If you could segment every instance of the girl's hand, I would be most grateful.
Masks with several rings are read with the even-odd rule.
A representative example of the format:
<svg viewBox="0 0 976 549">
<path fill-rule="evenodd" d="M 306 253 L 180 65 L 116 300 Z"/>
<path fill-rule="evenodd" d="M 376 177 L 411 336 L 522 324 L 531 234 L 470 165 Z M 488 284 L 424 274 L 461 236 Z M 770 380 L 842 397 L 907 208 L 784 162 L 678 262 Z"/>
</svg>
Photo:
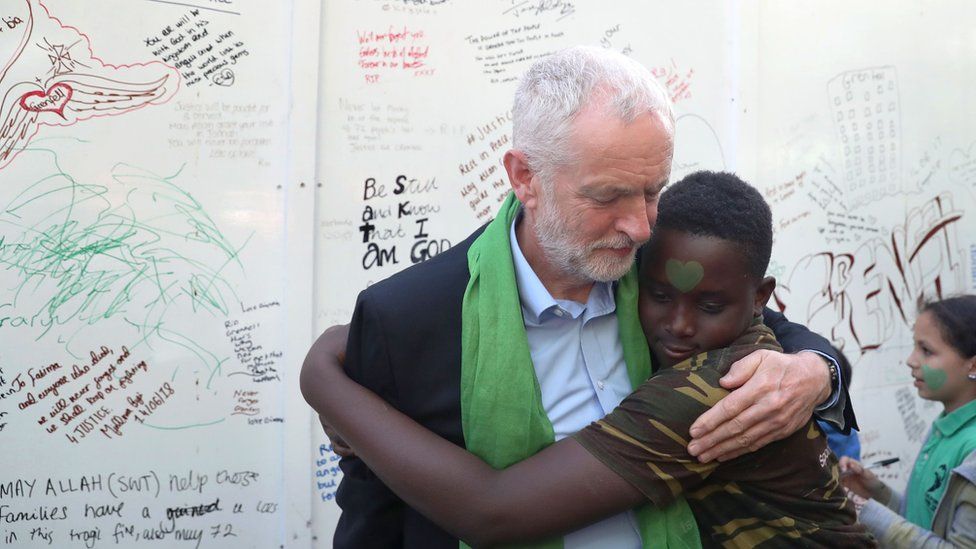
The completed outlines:
<svg viewBox="0 0 976 549">
<path fill-rule="evenodd" d="M 864 468 L 861 463 L 846 456 L 840 458 L 839 463 L 841 482 L 843 486 L 860 497 L 868 499 L 874 498 L 883 491 L 884 484 L 874 473 L 869 470 Z"/>
<path fill-rule="evenodd" d="M 845 488 L 848 497 L 851 501 L 855 508 L 857 515 L 860 516 L 861 511 L 866 503 L 867 503 L 868 499 L 860 496 L 851 490 Z"/>
</svg>

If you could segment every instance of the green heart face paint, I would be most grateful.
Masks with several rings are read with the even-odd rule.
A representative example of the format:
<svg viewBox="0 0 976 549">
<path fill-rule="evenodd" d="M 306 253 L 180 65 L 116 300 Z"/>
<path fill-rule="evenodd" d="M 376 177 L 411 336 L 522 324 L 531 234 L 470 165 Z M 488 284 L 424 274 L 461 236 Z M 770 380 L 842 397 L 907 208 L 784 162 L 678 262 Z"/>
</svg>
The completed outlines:
<svg viewBox="0 0 976 549">
<path fill-rule="evenodd" d="M 923 380 L 929 388 L 936 391 L 942 388 L 947 379 L 947 375 L 945 371 L 932 368 L 927 365 L 922 365 Z"/>
<path fill-rule="evenodd" d="M 685 263 L 675 259 L 667 259 L 665 267 L 666 275 L 670 284 L 683 293 L 687 293 L 696 287 L 702 281 L 704 274 L 704 270 L 700 262 L 692 261 Z"/>
</svg>

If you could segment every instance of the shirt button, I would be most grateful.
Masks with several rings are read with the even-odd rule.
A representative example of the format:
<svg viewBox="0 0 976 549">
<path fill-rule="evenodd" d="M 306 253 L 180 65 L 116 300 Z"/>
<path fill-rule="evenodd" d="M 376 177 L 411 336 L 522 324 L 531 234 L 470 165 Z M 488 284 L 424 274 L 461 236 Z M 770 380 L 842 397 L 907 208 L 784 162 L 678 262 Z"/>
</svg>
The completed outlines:
<svg viewBox="0 0 976 549">
<path fill-rule="evenodd" d="M 604 390 L 605 386 L 605 383 L 602 381 L 598 381 L 597 384 L 598 389 L 600 390 Z"/>
<path fill-rule="evenodd" d="M 562 309 L 555 309 L 554 312 L 555 315 L 561 317 L 562 317 L 566 314 L 565 313 Z"/>
</svg>

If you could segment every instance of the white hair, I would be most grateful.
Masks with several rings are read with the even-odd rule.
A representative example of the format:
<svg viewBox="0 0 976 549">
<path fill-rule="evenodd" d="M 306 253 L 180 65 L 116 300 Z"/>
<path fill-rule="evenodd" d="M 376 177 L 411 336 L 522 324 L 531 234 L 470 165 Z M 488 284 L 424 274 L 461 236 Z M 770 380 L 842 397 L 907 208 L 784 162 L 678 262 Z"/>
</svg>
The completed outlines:
<svg viewBox="0 0 976 549">
<path fill-rule="evenodd" d="M 548 187 L 558 167 L 571 163 L 574 159 L 569 144 L 574 118 L 588 105 L 601 105 L 611 114 L 616 114 L 625 124 L 650 111 L 659 114 L 669 133 L 673 134 L 674 117 L 668 96 L 646 68 L 630 58 L 608 49 L 585 46 L 577 46 L 557 52 L 536 62 L 523 76 L 516 91 L 513 112 L 513 147 L 525 154 L 529 167 Z"/>
</svg>

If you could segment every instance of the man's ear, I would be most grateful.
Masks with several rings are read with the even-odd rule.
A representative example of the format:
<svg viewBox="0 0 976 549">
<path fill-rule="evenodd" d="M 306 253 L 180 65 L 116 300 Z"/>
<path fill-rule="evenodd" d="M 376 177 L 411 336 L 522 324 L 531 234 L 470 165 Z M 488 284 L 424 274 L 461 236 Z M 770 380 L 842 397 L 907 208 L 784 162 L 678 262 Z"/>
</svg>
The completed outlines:
<svg viewBox="0 0 976 549">
<path fill-rule="evenodd" d="M 503 163 L 507 172 L 511 186 L 516 196 L 526 209 L 533 210 L 537 207 L 537 194 L 536 189 L 532 184 L 535 174 L 529 166 L 526 156 L 523 152 L 514 149 L 506 152 L 503 159 Z"/>
<path fill-rule="evenodd" d="M 756 293 L 754 305 L 754 315 L 758 315 L 762 314 L 763 309 L 766 305 L 772 294 L 772 293 L 776 286 L 776 281 L 774 277 L 768 276 L 762 279 L 759 284 Z"/>
</svg>

